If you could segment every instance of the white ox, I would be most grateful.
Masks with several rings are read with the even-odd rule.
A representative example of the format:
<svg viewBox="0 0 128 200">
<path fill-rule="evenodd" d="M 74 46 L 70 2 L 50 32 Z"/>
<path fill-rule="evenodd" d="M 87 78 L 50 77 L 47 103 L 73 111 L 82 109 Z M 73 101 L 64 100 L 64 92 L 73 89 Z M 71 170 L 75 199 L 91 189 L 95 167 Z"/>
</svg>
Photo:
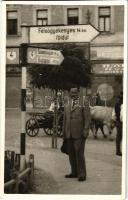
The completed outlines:
<svg viewBox="0 0 128 200">
<path fill-rule="evenodd" d="M 112 116 L 113 108 L 111 107 L 95 106 L 94 107 L 90 106 L 91 118 L 91 124 L 90 129 L 91 129 L 93 133 L 95 138 L 97 138 L 97 132 L 99 128 L 101 129 L 102 133 L 105 138 L 107 137 L 105 133 L 104 132 L 104 127 L 105 125 L 108 130 L 107 130 L 111 136 L 112 131 L 114 127 L 114 122 L 113 124 Z"/>
</svg>

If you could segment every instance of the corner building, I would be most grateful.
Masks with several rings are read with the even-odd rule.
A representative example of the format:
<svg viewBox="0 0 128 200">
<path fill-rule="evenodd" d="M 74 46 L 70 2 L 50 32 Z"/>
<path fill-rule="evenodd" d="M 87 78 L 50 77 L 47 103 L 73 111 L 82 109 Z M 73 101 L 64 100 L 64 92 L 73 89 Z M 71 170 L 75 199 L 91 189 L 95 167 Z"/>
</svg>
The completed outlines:
<svg viewBox="0 0 128 200">
<path fill-rule="evenodd" d="M 92 79 L 92 85 L 84 91 L 87 95 L 94 96 L 98 92 L 100 95 L 103 105 L 112 106 L 114 105 L 115 99 L 123 89 L 122 83 L 123 77 L 123 58 L 124 30 L 124 6 L 108 6 L 86 5 L 82 6 L 76 5 L 63 5 L 65 6 L 59 5 L 14 5 L 7 5 L 7 18 L 6 16 L 7 24 L 7 40 L 6 44 L 9 49 L 11 56 L 11 50 L 20 46 L 22 41 L 21 25 L 25 24 L 29 26 L 34 25 L 40 25 L 44 26 L 51 25 L 70 25 L 87 24 L 91 24 L 100 31 L 100 35 L 93 40 L 88 47 L 86 43 L 77 43 L 78 46 L 82 46 L 85 50 L 85 57 L 91 61 L 93 74 Z M 21 77 L 21 69 L 18 64 L 12 62 L 7 52 L 7 59 L 10 59 L 6 67 L 6 108 L 20 108 L 20 99 Z M 41 102 L 38 101 L 39 98 L 44 99 L 44 95 L 51 95 L 52 92 L 46 89 L 44 90 L 40 90 L 30 87 L 29 82 L 29 75 L 28 78 L 28 86 L 27 95 L 30 102 L 30 106 L 28 102 L 28 107 L 41 107 Z M 15 60 L 17 60 L 20 54 L 16 51 L 15 56 Z"/>
</svg>

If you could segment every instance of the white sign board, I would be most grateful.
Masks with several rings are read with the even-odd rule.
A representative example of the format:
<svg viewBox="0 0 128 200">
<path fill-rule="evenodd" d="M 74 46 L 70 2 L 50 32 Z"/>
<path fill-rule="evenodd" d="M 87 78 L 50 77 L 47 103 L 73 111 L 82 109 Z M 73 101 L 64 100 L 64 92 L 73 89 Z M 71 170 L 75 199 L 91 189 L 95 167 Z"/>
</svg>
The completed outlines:
<svg viewBox="0 0 128 200">
<path fill-rule="evenodd" d="M 91 42 L 99 33 L 99 31 L 95 29 L 92 25 L 70 25 L 68 26 L 42 26 L 30 27 L 30 43 L 61 43 L 78 42 Z"/>
<path fill-rule="evenodd" d="M 108 46 L 99 46 L 98 48 L 96 47 L 91 47 L 91 52 L 90 50 L 91 56 L 91 60 L 97 60 L 106 59 L 111 60 L 109 59 L 113 60 L 117 60 L 122 59 L 122 61 L 124 56 L 123 53 L 123 46 L 110 46 L 112 47 Z"/>
<path fill-rule="evenodd" d="M 60 65 L 64 59 L 64 58 L 61 52 L 56 50 L 52 50 L 39 48 L 32 47 L 28 47 L 27 58 L 27 62 L 30 64 L 39 64 L 54 65 Z"/>
<path fill-rule="evenodd" d="M 13 48 L 9 47 L 11 48 L 7 47 L 6 50 L 6 64 L 17 64 L 18 66 L 19 62 L 19 48 L 14 48 L 16 47 Z"/>
<path fill-rule="evenodd" d="M 101 100 L 105 101 L 110 100 L 112 99 L 114 94 L 114 90 L 113 90 L 112 86 L 106 83 L 99 85 L 98 89 L 97 90 L 98 94 L 99 93 Z"/>
</svg>

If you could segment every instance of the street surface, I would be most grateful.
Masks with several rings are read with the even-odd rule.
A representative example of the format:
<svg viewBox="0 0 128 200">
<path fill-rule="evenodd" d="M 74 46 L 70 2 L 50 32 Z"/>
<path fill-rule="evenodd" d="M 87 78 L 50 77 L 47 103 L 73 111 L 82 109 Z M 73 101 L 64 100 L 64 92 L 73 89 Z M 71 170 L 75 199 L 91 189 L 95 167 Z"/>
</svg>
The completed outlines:
<svg viewBox="0 0 128 200">
<path fill-rule="evenodd" d="M 121 178 L 122 160 L 120 156 L 115 156 L 115 132 L 113 133 L 113 137 L 114 141 L 109 141 L 108 139 L 104 139 L 102 135 L 99 130 L 98 139 L 94 139 L 93 135 L 91 131 L 88 139 L 86 143 L 85 152 L 86 158 L 87 176 L 87 180 L 83 182 L 78 182 L 77 179 L 68 179 L 64 178 L 64 175 L 70 173 L 70 167 L 67 155 L 61 153 L 60 149 L 62 142 L 61 138 L 58 139 L 58 149 L 51 149 L 51 137 L 46 136 L 46 135 L 41 128 L 37 136 L 32 138 L 26 135 L 26 159 L 30 153 L 34 154 L 35 162 L 35 177 L 32 193 L 47 194 L 88 194 L 92 195 L 96 194 L 107 195 L 117 195 L 121 194 Z M 20 111 L 14 110 L 7 110 L 6 113 L 6 131 L 5 140 L 6 138 L 5 147 L 6 150 L 13 150 L 17 153 L 21 152 L 20 151 Z"/>
</svg>

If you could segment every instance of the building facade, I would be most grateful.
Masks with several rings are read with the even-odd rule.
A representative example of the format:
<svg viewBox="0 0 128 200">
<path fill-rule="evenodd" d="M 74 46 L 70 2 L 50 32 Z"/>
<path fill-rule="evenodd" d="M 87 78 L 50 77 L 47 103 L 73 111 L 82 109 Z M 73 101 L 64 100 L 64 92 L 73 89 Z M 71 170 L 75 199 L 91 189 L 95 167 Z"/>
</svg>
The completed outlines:
<svg viewBox="0 0 128 200">
<path fill-rule="evenodd" d="M 86 5 L 82 6 L 72 5 L 32 5 L 7 5 L 7 13 L 6 17 L 7 23 L 7 41 L 6 43 L 8 48 L 15 48 L 19 47 L 22 42 L 22 38 L 21 27 L 22 24 L 27 24 L 28 26 L 37 25 L 47 26 L 48 25 L 70 25 L 87 24 L 91 24 L 101 32 L 90 44 L 88 50 L 88 55 L 86 55 L 91 62 L 92 68 L 92 85 L 85 90 L 87 95 L 95 96 L 96 93 L 99 93 L 103 105 L 113 106 L 115 99 L 123 89 L 123 60 L 124 30 L 124 6 L 106 6 Z M 6 107 L 20 107 L 20 98 L 21 76 L 21 70 L 18 64 L 12 62 L 10 54 L 9 55 L 7 51 L 7 61 L 9 58 L 9 62 L 7 62 L 6 72 Z M 32 90 L 29 86 L 29 77 L 28 80 L 28 99 L 31 98 L 33 102 L 37 102 L 37 100 L 40 95 L 51 94 L 51 91 L 45 90 L 40 91 L 36 89 Z M 83 43 L 79 44 L 76 45 L 87 48 L 87 44 Z M 19 52 L 17 51 L 15 56 L 18 57 L 19 56 Z M 34 103 L 34 106 L 39 106 L 39 103 Z"/>
</svg>

